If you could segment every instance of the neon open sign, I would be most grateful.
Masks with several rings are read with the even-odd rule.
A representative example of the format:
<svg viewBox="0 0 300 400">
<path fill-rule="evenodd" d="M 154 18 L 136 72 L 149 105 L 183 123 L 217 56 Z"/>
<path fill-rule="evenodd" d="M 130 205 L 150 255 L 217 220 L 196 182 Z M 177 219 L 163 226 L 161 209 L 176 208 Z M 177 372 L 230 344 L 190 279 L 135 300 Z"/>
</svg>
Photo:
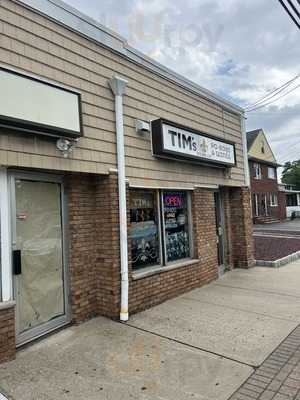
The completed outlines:
<svg viewBox="0 0 300 400">
<path fill-rule="evenodd" d="M 166 195 L 164 198 L 164 202 L 166 207 L 170 207 L 181 208 L 183 207 L 183 198 L 179 195 Z"/>
</svg>

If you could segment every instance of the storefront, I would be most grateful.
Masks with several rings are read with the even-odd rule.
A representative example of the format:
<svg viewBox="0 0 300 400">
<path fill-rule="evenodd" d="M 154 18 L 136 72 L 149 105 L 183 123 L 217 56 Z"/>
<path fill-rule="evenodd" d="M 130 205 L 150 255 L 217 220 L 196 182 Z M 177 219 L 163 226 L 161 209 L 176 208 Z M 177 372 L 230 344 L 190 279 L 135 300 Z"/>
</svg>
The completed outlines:
<svg viewBox="0 0 300 400">
<path fill-rule="evenodd" d="M 13 358 L 17 347 L 70 323 L 80 323 L 99 314 L 126 321 L 130 315 L 216 279 L 227 269 L 253 266 L 253 254 L 246 144 L 243 126 L 243 110 L 140 55 L 121 38 L 60 2 L 45 0 L 41 2 L 3 0 L 0 7 L 0 17 L 3 30 L 0 46 L 0 188 L 1 246 L 0 362 Z"/>
</svg>

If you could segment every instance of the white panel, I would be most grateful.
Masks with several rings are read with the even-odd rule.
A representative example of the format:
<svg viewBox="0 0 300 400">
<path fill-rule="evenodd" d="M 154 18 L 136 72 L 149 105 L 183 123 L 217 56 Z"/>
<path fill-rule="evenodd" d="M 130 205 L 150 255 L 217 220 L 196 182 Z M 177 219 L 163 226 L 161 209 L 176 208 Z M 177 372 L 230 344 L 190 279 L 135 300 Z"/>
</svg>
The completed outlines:
<svg viewBox="0 0 300 400">
<path fill-rule="evenodd" d="M 225 164 L 234 165 L 235 163 L 235 153 L 233 145 L 222 141 L 213 139 L 211 138 L 169 125 L 163 124 L 163 142 L 164 150 L 188 157 L 200 158 L 206 160 L 220 162 Z"/>
<path fill-rule="evenodd" d="M 80 133 L 79 96 L 75 93 L 70 92 L 33 79 L 4 70 L 0 69 L 0 115 L 11 118 L 18 119 L 30 122 L 68 130 Z"/>
<path fill-rule="evenodd" d="M 1 247 L 1 267 L 2 289 L 2 301 L 10 301 L 12 298 L 12 282 L 11 259 L 11 251 L 10 228 L 10 211 L 9 202 L 8 183 L 7 170 L 0 167 L 0 205 Z"/>
</svg>

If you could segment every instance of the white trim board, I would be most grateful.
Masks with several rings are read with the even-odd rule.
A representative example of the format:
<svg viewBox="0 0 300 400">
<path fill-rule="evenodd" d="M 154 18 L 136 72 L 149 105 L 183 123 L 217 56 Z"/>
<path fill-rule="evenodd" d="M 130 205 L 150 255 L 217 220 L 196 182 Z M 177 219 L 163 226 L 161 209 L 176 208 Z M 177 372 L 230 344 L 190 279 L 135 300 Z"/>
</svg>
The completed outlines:
<svg viewBox="0 0 300 400">
<path fill-rule="evenodd" d="M 11 239 L 10 216 L 9 191 L 9 187 L 7 169 L 0 167 L 0 216 L 1 238 L 1 287 L 2 301 L 5 302 L 12 300 L 12 282 L 11 259 Z"/>
</svg>

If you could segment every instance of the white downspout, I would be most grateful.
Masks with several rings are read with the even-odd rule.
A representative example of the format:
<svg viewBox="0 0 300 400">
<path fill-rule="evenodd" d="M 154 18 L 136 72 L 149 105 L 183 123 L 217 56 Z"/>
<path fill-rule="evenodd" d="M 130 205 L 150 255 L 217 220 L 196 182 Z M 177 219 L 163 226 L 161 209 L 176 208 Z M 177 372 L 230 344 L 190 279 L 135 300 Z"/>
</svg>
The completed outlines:
<svg viewBox="0 0 300 400">
<path fill-rule="evenodd" d="M 244 165 L 245 185 L 246 187 L 250 187 L 250 177 L 249 168 L 248 155 L 247 140 L 246 127 L 245 122 L 246 118 L 244 114 L 243 115 L 242 113 L 241 118 L 242 139 L 243 147 Z"/>
<path fill-rule="evenodd" d="M 12 292 L 12 281 L 11 258 L 11 242 L 10 217 L 9 194 L 9 187 L 8 182 L 7 169 L 0 166 L 0 212 L 1 246 L 1 263 L 0 267 L 1 271 L 1 288 L 2 300 L 0 297 L 0 302 L 7 302 L 11 301 L 13 297 Z"/>
<path fill-rule="evenodd" d="M 128 278 L 128 252 L 127 229 L 127 217 L 126 194 L 125 162 L 124 132 L 123 113 L 123 96 L 126 90 L 127 81 L 122 78 L 116 76 L 109 81 L 111 89 L 115 96 L 116 131 L 117 139 L 117 152 L 118 174 L 119 204 L 120 243 L 121 273 L 121 300 L 120 321 L 128 321 L 129 316 L 128 311 L 128 291 L 129 287 Z"/>
</svg>

